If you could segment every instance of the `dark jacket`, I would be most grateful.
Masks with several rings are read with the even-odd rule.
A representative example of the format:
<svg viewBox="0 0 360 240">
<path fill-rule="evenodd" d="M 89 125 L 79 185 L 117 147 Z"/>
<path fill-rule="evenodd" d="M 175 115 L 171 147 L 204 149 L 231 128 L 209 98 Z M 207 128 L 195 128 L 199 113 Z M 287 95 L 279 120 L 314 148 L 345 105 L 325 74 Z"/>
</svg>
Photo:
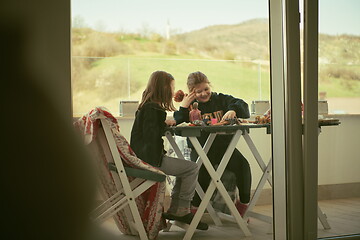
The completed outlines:
<svg viewBox="0 0 360 240">
<path fill-rule="evenodd" d="M 165 152 L 162 137 L 164 133 L 165 127 L 166 114 L 165 110 L 161 108 L 158 104 L 154 103 L 145 103 L 140 110 L 137 110 L 133 127 L 131 133 L 131 139 L 130 143 L 131 147 L 137 156 L 144 161 L 152 165 L 157 167 L 161 165 L 162 158 Z"/>
<path fill-rule="evenodd" d="M 224 114 L 230 110 L 235 110 L 237 118 L 249 118 L 250 116 L 248 105 L 246 102 L 241 99 L 236 98 L 230 95 L 219 93 L 213 92 L 210 99 L 207 103 L 198 102 L 198 108 L 201 112 L 202 115 L 206 113 L 214 113 L 221 110 Z M 184 122 L 189 122 L 189 109 L 187 108 L 180 107 L 180 109 L 173 114 L 177 124 Z M 228 135 L 218 135 L 215 140 L 212 146 L 222 147 L 226 148 L 231 140 L 232 136 Z M 202 132 L 200 137 L 198 138 L 201 145 L 205 145 L 204 144 L 209 134 L 209 133 Z M 189 141 L 188 140 L 188 144 L 192 147 Z"/>
</svg>

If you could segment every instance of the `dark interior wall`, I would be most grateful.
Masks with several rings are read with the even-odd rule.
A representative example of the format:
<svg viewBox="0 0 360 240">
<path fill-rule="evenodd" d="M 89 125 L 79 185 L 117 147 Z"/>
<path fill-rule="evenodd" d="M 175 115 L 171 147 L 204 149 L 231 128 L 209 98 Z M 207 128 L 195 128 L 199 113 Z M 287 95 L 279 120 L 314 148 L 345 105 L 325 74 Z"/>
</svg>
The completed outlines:
<svg viewBox="0 0 360 240">
<path fill-rule="evenodd" d="M 0 7 L 0 106 L 1 111 L 0 124 L 2 128 L 0 149 L 1 157 L 0 180 L 1 197 L 0 211 L 2 215 L 1 228 L 1 239 L 53 240 L 94 239 L 88 237 L 93 229 L 89 221 L 89 213 L 93 206 L 95 191 L 94 175 L 91 156 L 72 126 L 70 64 L 70 0 L 0 0 Z"/>
<path fill-rule="evenodd" d="M 35 85 L 40 88 L 48 94 L 49 98 L 63 115 L 71 120 L 72 115 L 71 92 L 71 68 L 70 64 L 71 60 L 70 37 L 71 23 L 70 0 L 53 1 L 45 0 L 1 0 L 0 5 L 0 18 L 3 29 L 4 26 L 21 31 L 21 40 L 17 43 L 19 52 L 14 54 L 14 58 L 23 58 L 23 65 L 14 65 L 12 71 L 27 71 L 31 75 Z"/>
</svg>

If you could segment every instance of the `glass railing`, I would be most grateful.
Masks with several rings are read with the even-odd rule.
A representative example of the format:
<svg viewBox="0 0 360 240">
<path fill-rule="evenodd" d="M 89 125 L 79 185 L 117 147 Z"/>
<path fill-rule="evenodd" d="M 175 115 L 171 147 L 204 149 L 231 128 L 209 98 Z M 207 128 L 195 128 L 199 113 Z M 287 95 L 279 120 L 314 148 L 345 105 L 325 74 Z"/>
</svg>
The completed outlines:
<svg viewBox="0 0 360 240">
<path fill-rule="evenodd" d="M 73 56 L 72 61 L 73 112 L 75 116 L 81 115 L 96 106 L 105 106 L 115 114 L 119 114 L 119 101 L 139 100 L 151 73 L 157 70 L 163 70 L 172 74 L 176 80 L 176 89 L 183 89 L 186 93 L 186 80 L 189 73 L 195 71 L 201 71 L 207 75 L 211 83 L 212 91 L 229 94 L 245 100 L 251 106 L 254 101 L 262 103 L 270 100 L 270 66 L 269 61 L 263 60 L 250 61 L 228 60 L 184 59 L 171 58 L 113 57 L 102 58 L 90 57 L 79 57 Z M 331 114 L 360 114 L 360 65 L 352 64 L 329 64 L 319 63 L 319 100 L 327 105 L 324 109 L 319 105 L 321 111 L 325 111 Z"/>
<path fill-rule="evenodd" d="M 81 115 L 93 107 L 101 105 L 106 107 L 115 114 L 119 113 L 119 103 L 123 100 L 139 100 L 151 73 L 157 70 L 163 70 L 172 74 L 176 81 L 176 89 L 181 89 L 186 92 L 187 91 L 186 82 L 188 74 L 195 71 L 200 71 L 206 74 L 211 83 L 212 91 L 219 92 L 232 95 L 245 100 L 250 105 L 252 100 L 269 100 L 269 88 L 270 82 L 269 65 L 268 61 L 213 60 L 199 59 L 154 58 L 144 58 L 112 57 L 104 58 L 78 57 L 74 56 L 72 59 L 72 73 L 73 107 L 74 115 Z"/>
</svg>

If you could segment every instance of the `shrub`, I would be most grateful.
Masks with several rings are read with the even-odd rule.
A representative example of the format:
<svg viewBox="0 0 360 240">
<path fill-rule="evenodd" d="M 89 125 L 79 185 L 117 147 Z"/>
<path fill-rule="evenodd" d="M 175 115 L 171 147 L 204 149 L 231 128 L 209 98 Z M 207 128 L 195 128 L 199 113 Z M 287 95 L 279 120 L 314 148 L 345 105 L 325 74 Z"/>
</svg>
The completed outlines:
<svg viewBox="0 0 360 240">
<path fill-rule="evenodd" d="M 333 66 L 326 69 L 325 72 L 328 77 L 339 78 L 349 80 L 360 80 L 360 73 L 355 71 L 355 69 L 350 69 L 342 67 Z"/>
<path fill-rule="evenodd" d="M 176 55 L 177 51 L 177 47 L 175 42 L 171 41 L 167 41 L 164 46 L 164 53 L 170 55 Z"/>
<path fill-rule="evenodd" d="M 115 56 L 121 54 L 128 54 L 131 52 L 127 45 L 123 43 L 116 40 L 115 37 L 109 36 L 108 35 L 103 33 L 94 32 L 87 36 L 87 37 L 86 41 L 78 47 L 78 51 L 79 51 L 78 55 L 82 56 L 101 57 L 108 57 Z"/>
<path fill-rule="evenodd" d="M 236 54 L 230 51 L 224 51 L 223 58 L 223 59 L 228 60 L 235 60 L 236 58 Z"/>
</svg>

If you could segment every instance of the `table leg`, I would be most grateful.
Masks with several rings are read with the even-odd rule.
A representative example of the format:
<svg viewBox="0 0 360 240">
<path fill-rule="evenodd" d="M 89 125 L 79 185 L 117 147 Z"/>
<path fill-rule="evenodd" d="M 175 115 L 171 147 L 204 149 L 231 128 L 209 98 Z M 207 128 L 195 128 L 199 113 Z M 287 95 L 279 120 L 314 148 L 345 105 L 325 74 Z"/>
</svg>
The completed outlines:
<svg viewBox="0 0 360 240">
<path fill-rule="evenodd" d="M 170 144 L 174 150 L 178 158 L 183 159 L 185 159 L 181 151 L 176 143 L 172 134 L 168 131 L 167 132 L 166 130 L 165 135 Z M 221 226 L 222 224 L 221 220 L 220 219 L 217 215 L 215 210 L 214 209 L 211 205 L 212 204 L 208 204 L 207 209 L 207 210 L 209 214 L 213 220 L 216 226 Z M 216 134 L 210 134 L 204 146 L 204 150 L 206 154 L 209 150 L 216 136 Z M 196 190 L 200 198 L 203 199 L 204 195 L 204 192 L 199 183 L 197 183 L 196 186 Z M 197 162 L 197 163 L 199 167 L 200 168 L 202 164 L 202 161 L 200 157 L 198 157 Z"/>
<path fill-rule="evenodd" d="M 258 213 L 252 212 L 252 210 L 256 204 L 267 179 L 271 187 L 272 185 L 272 179 L 270 173 L 272 170 L 272 161 L 271 157 L 267 166 L 266 166 L 263 160 L 251 138 L 246 131 L 243 136 L 249 148 L 253 155 L 263 172 L 263 174 L 258 184 L 253 196 L 244 215 L 245 220 L 249 216 L 251 216 L 270 223 L 272 218 Z M 322 211 L 318 205 L 318 217 L 325 230 L 326 229 L 331 229 L 326 216 Z M 321 126 L 318 129 L 318 136 L 321 132 Z"/>
<path fill-rule="evenodd" d="M 248 146 L 256 161 L 263 172 L 263 174 L 259 182 L 253 195 L 246 211 L 244 214 L 244 218 L 246 219 L 250 216 L 269 223 L 272 223 L 272 218 L 268 216 L 254 212 L 252 211 L 256 204 L 260 196 L 262 190 L 267 180 L 269 183 L 271 187 L 272 185 L 272 180 L 271 176 L 272 164 L 271 157 L 267 165 L 264 162 L 264 161 L 255 145 L 250 136 L 246 131 L 244 135 L 243 134 L 244 139 Z"/>
<path fill-rule="evenodd" d="M 318 217 L 325 230 L 331 229 L 331 227 L 328 222 L 327 220 L 327 216 L 324 214 L 318 204 Z M 321 127 L 318 127 L 318 136 L 320 135 L 321 131 Z"/>
<path fill-rule="evenodd" d="M 189 138 L 197 152 L 199 156 L 202 160 L 205 167 L 211 176 L 212 180 L 209 186 L 189 228 L 185 235 L 184 240 L 191 239 L 196 227 L 200 220 L 204 212 L 206 206 L 209 204 L 211 197 L 215 190 L 217 188 L 235 219 L 239 226 L 246 236 L 252 236 L 245 222 L 241 217 L 234 204 L 221 181 L 220 177 L 223 173 L 228 162 L 231 156 L 242 133 L 242 131 L 238 130 L 233 137 L 218 167 L 217 171 L 215 171 L 211 163 L 196 137 L 189 137 Z"/>
<path fill-rule="evenodd" d="M 269 161 L 269 162 L 259 182 L 253 195 L 246 211 L 244 214 L 244 218 L 245 220 L 250 216 L 269 223 L 272 223 L 272 218 L 268 216 L 254 212 L 252 211 L 256 204 L 263 188 L 265 184 L 269 177 L 272 168 L 272 164 L 271 157 Z"/>
<path fill-rule="evenodd" d="M 265 172 L 267 168 L 267 167 L 262 158 L 255 145 L 252 140 L 250 136 L 246 131 L 244 135 L 243 134 L 244 139 L 246 142 L 249 148 L 256 160 L 263 172 Z M 267 179 L 270 185 L 272 185 L 272 179 L 270 174 L 269 174 Z M 269 170 L 271 171 L 271 166 Z M 271 158 L 270 159 L 271 161 Z"/>
<path fill-rule="evenodd" d="M 319 206 L 318 207 L 318 217 L 325 230 L 331 229 L 331 228 L 327 220 L 327 216 L 323 213 Z"/>
<path fill-rule="evenodd" d="M 183 159 L 185 159 L 181 151 L 176 143 L 172 134 L 168 131 L 167 132 L 166 130 L 165 135 L 170 144 L 174 150 L 178 158 Z"/>
<path fill-rule="evenodd" d="M 206 208 L 207 209 L 209 214 L 213 220 L 216 226 L 221 226 L 222 224 L 222 223 L 219 217 L 214 209 L 210 203 L 209 203 Z M 212 144 L 215 139 L 216 135 L 216 133 L 211 133 L 208 137 L 208 138 L 203 147 L 203 151 L 207 154 Z M 201 200 L 203 199 L 205 194 L 202 188 L 199 183 L 197 183 L 196 188 L 196 190 Z M 199 168 L 201 167 L 203 163 L 201 157 L 199 156 L 196 161 L 197 163 Z"/>
</svg>

